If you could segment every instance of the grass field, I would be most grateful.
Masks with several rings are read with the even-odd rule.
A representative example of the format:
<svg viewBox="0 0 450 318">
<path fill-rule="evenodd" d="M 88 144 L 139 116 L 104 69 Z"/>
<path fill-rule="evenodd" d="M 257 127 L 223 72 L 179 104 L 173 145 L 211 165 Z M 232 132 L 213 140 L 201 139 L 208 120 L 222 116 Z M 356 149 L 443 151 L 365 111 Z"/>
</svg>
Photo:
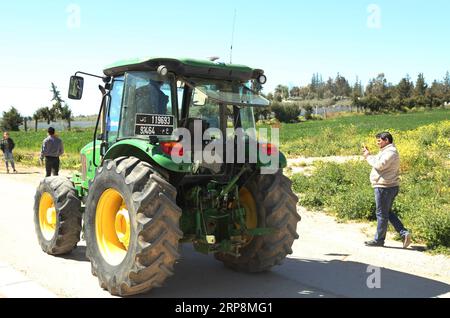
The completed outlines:
<svg viewBox="0 0 450 318">
<path fill-rule="evenodd" d="M 361 144 L 366 142 L 370 146 L 373 141 L 371 137 L 377 132 L 386 130 L 403 131 L 411 130 L 428 124 L 450 119 L 450 109 L 426 112 L 403 114 L 373 115 L 355 115 L 320 121 L 313 121 L 295 124 L 282 124 L 280 131 L 280 150 L 289 157 L 296 157 L 300 156 L 311 157 L 338 155 L 355 155 L 360 154 Z M 47 135 L 46 131 L 42 130 L 36 132 L 32 131 L 26 132 L 10 132 L 17 146 L 16 151 L 18 161 L 30 164 L 38 164 L 37 157 L 41 147 L 42 141 Z M 57 132 L 64 142 L 67 159 L 63 166 L 67 168 L 78 168 L 78 155 L 81 148 L 93 139 L 93 129 L 74 129 L 70 131 Z"/>
<path fill-rule="evenodd" d="M 321 121 L 312 121 L 295 124 L 282 124 L 280 131 L 280 145 L 281 151 L 289 157 L 296 157 L 300 156 L 311 157 L 316 157 L 338 155 L 356 155 L 360 153 L 362 143 L 367 143 L 368 137 L 382 131 L 405 131 L 412 130 L 419 127 L 445 120 L 450 120 L 450 109 L 442 109 L 426 112 L 403 114 L 365 115 L 359 115 L 344 117 Z"/>
<path fill-rule="evenodd" d="M 57 132 L 57 135 L 63 140 L 64 144 L 65 151 L 68 153 L 79 153 L 83 146 L 90 141 L 93 137 L 93 129 L 72 129 L 72 131 L 67 131 Z M 10 132 L 10 134 L 16 144 L 18 150 L 31 151 L 40 152 L 41 148 L 42 142 L 48 135 L 45 130 L 39 130 L 36 132 L 32 131 L 26 132 Z"/>
<path fill-rule="evenodd" d="M 10 132 L 11 137 L 14 141 L 16 145 L 16 149 L 14 151 L 14 156 L 16 161 L 26 165 L 39 165 L 39 155 L 41 150 L 42 142 L 48 135 L 46 130 L 38 130 L 37 132 L 33 131 Z M 57 134 L 63 141 L 65 154 L 61 159 L 62 168 L 69 169 L 79 169 L 80 165 L 79 160 L 79 153 L 82 148 L 93 139 L 93 129 L 72 129 L 72 131 L 67 131 L 57 132 Z"/>
</svg>

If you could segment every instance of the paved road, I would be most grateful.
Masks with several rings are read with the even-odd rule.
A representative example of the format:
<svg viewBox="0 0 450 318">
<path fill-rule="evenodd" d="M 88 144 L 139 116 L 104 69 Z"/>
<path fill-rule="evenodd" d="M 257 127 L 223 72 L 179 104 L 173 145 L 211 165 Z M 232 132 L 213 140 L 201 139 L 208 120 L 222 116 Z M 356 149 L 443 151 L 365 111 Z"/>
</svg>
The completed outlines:
<svg viewBox="0 0 450 318">
<path fill-rule="evenodd" d="M 140 297 L 156 298 L 161 297 L 177 298 L 204 297 L 232 298 L 237 297 L 282 297 L 293 298 L 310 297 L 314 298 L 329 297 L 450 297 L 450 258 L 442 256 L 433 256 L 423 253 L 420 246 L 407 250 L 402 250 L 400 242 L 388 241 L 389 248 L 367 248 L 362 246 L 362 242 L 369 237 L 371 229 L 364 224 L 337 224 L 330 216 L 301 210 L 303 219 L 298 228 L 301 237 L 294 245 L 294 254 L 289 257 L 283 265 L 275 268 L 269 273 L 249 275 L 228 270 L 211 256 L 198 255 L 188 244 L 182 247 L 182 258 L 175 268 L 175 275 L 167 280 L 165 286 Z M 81 242 L 73 253 L 64 257 L 53 257 L 42 252 L 35 236 L 33 220 L 33 201 L 35 190 L 42 176 L 37 170 L 29 169 L 26 174 L 14 175 L 0 174 L 0 200 L 2 207 L 0 214 L 0 262 L 7 264 L 26 277 L 60 297 L 112 297 L 109 293 L 99 287 L 97 279 L 91 275 L 90 264 L 85 256 L 85 242 Z M 0 288 L 8 284 L 0 277 Z M 370 289 L 367 284 L 368 280 L 372 287 L 382 287 Z"/>
</svg>

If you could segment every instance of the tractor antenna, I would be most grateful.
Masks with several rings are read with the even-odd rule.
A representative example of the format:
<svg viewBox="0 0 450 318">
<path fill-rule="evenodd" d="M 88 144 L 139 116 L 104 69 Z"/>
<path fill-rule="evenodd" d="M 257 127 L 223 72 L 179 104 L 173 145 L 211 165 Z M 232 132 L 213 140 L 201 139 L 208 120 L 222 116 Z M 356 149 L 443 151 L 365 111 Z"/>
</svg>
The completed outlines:
<svg viewBox="0 0 450 318">
<path fill-rule="evenodd" d="M 232 35 L 230 51 L 230 64 L 232 64 L 233 47 L 234 42 L 235 28 L 236 22 L 237 10 L 235 7 L 234 14 L 232 30 Z"/>
</svg>

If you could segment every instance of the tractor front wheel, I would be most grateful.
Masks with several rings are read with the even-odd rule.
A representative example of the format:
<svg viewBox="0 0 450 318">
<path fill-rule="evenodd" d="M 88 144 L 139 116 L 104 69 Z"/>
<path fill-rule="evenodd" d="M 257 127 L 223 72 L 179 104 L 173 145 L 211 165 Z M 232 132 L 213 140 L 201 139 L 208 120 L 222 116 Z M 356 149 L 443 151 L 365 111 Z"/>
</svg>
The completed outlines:
<svg viewBox="0 0 450 318">
<path fill-rule="evenodd" d="M 280 265 L 288 254 L 292 254 L 292 247 L 294 240 L 298 238 L 297 229 L 297 223 L 301 220 L 296 207 L 298 199 L 291 189 L 292 182 L 280 172 L 272 175 L 259 175 L 248 182 L 245 187 L 240 190 L 240 200 L 241 204 L 246 211 L 246 223 L 248 229 L 257 228 L 272 228 L 275 232 L 269 235 L 249 237 L 245 238 L 246 242 L 240 251 L 240 256 L 238 257 L 223 253 L 216 253 L 215 257 L 233 270 L 245 272 L 261 272 L 266 271 L 276 265 Z"/>
<path fill-rule="evenodd" d="M 70 180 L 61 176 L 55 177 L 47 177 L 41 182 L 36 191 L 34 207 L 34 219 L 35 229 L 39 243 L 43 251 L 51 255 L 60 255 L 70 253 L 77 245 L 80 239 L 81 225 L 82 216 L 80 211 L 81 203 L 76 194 L 75 188 Z"/>
<path fill-rule="evenodd" d="M 90 187 L 86 205 L 85 222 L 85 233 L 87 245 L 87 257 L 91 260 L 92 273 L 98 277 L 100 285 L 114 295 L 127 296 L 146 292 L 155 287 L 160 287 L 167 278 L 173 274 L 173 267 L 176 261 L 180 256 L 178 252 L 178 244 L 183 235 L 179 228 L 179 221 L 181 214 L 181 210 L 176 204 L 176 189 L 154 171 L 150 164 L 133 157 L 123 157 L 113 160 L 106 160 L 98 170 L 97 174 Z"/>
</svg>

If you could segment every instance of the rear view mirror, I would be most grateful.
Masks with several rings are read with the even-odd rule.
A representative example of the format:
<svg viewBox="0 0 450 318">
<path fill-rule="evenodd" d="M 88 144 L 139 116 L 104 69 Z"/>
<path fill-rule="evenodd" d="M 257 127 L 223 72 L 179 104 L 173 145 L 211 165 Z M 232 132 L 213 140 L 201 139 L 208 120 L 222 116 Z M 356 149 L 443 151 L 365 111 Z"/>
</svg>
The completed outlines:
<svg viewBox="0 0 450 318">
<path fill-rule="evenodd" d="M 84 78 L 83 77 L 75 76 L 71 76 L 70 80 L 69 89 L 69 93 L 68 95 L 69 99 L 79 100 L 82 98 L 84 82 Z"/>
<path fill-rule="evenodd" d="M 194 90 L 193 98 L 193 102 L 192 102 L 194 106 L 205 106 L 207 101 L 208 97 L 206 94 L 201 91 L 197 89 Z"/>
</svg>

